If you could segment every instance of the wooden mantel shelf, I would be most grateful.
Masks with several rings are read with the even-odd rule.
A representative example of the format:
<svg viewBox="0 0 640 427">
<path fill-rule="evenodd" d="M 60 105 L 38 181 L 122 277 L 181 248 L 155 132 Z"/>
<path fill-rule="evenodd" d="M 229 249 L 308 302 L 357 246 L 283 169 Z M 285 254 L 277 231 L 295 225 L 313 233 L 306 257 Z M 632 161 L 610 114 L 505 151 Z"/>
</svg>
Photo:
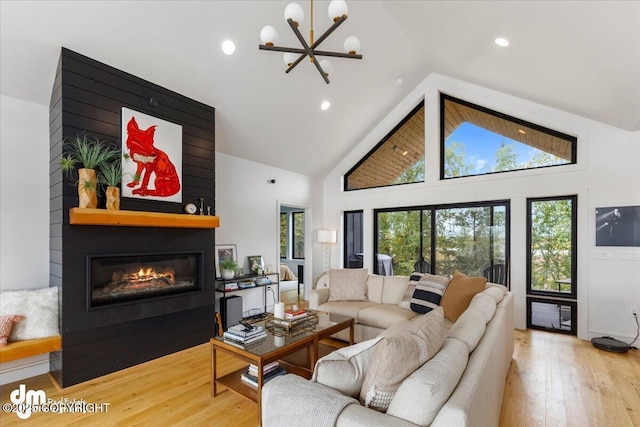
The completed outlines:
<svg viewBox="0 0 640 427">
<path fill-rule="evenodd" d="M 194 228 L 199 228 L 206 229 L 219 227 L 219 216 L 195 215 L 166 213 L 139 211 L 113 210 L 84 208 L 75 208 L 71 208 L 69 214 L 70 224 L 77 225 L 131 226 L 144 227 Z"/>
</svg>

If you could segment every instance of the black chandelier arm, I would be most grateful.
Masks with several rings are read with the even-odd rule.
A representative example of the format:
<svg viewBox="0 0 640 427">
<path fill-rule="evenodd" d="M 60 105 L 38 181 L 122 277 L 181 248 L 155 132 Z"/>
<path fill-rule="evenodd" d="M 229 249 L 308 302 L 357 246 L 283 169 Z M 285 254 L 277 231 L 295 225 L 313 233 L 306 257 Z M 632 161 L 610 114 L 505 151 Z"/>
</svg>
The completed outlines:
<svg viewBox="0 0 640 427">
<path fill-rule="evenodd" d="M 314 49 L 318 46 L 333 32 L 347 19 L 347 15 L 343 15 L 330 27 L 312 44 L 310 48 L 313 50 Z"/>
<path fill-rule="evenodd" d="M 298 58 L 301 60 L 308 54 L 304 49 L 299 48 L 295 48 L 275 46 L 259 45 L 259 49 L 264 50 L 293 53 L 302 55 L 302 58 Z M 316 56 L 327 56 L 345 58 L 358 59 L 362 59 L 363 56 L 360 54 L 351 54 L 339 52 L 321 51 L 312 49 L 313 55 Z"/>
<path fill-rule="evenodd" d="M 311 60 L 316 67 L 318 71 L 327 84 L 331 83 L 330 82 L 326 75 L 324 71 L 317 60 L 315 60 L 314 53 L 306 42 L 304 38 L 301 34 L 290 17 L 287 21 L 298 39 L 303 47 L 307 56 L 309 56 Z M 295 62 L 300 62 L 301 58 L 297 58 L 299 59 Z"/>
</svg>

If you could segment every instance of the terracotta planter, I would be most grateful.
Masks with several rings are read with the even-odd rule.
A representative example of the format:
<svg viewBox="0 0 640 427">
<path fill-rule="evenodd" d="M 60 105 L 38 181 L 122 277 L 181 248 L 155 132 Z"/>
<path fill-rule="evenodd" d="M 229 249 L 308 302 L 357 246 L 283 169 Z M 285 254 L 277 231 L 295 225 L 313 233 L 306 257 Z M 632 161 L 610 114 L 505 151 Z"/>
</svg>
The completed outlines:
<svg viewBox="0 0 640 427">
<path fill-rule="evenodd" d="M 106 210 L 120 210 L 120 187 L 115 187 L 110 186 L 106 188 Z"/>
<path fill-rule="evenodd" d="M 78 184 L 79 208 L 97 208 L 97 183 L 95 170 L 91 169 L 82 168 L 78 170 L 79 179 Z"/>
</svg>

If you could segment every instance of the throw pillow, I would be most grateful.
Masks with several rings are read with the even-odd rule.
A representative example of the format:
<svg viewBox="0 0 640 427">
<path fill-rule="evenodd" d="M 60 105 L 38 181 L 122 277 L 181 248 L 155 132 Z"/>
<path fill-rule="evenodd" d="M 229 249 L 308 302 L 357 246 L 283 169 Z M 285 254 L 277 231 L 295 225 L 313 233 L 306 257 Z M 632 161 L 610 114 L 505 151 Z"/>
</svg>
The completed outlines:
<svg viewBox="0 0 640 427">
<path fill-rule="evenodd" d="M 368 301 L 367 294 L 367 285 L 368 273 L 367 269 L 336 269 L 329 272 L 330 277 L 329 281 L 330 285 L 328 302 L 337 301 Z"/>
<path fill-rule="evenodd" d="M 444 340 L 443 325 L 444 321 L 443 310 L 438 308 L 423 316 L 408 323 L 404 331 L 395 336 L 388 336 L 376 345 L 372 358 L 367 369 L 363 385 L 360 394 L 360 402 L 368 407 L 381 412 L 386 411 L 401 383 L 419 367 L 434 356 L 442 346 Z"/>
<path fill-rule="evenodd" d="M 423 273 L 417 272 L 411 273 L 407 287 L 400 303 L 398 304 L 400 308 L 410 309 L 410 301 L 413 295 L 416 286 L 418 281 L 422 278 Z"/>
<path fill-rule="evenodd" d="M 473 296 L 482 291 L 485 287 L 487 279 L 483 277 L 469 277 L 455 270 L 453 277 L 449 283 L 443 296 L 441 301 L 441 305 L 444 310 L 444 316 L 454 323 L 467 308 Z"/>
<path fill-rule="evenodd" d="M 24 317 L 19 315 L 4 315 L 0 317 L 0 347 L 3 347 L 7 345 L 10 334 L 14 324 L 24 319 Z"/>
<path fill-rule="evenodd" d="M 58 302 L 58 287 L 50 287 L 41 289 L 4 291 L 0 292 L 0 315 L 8 315 L 15 314 L 24 316 L 24 320 L 16 324 L 11 332 L 10 341 L 40 338 L 59 335 Z"/>
<path fill-rule="evenodd" d="M 382 338 L 380 337 L 339 349 L 319 359 L 316 363 L 312 379 L 314 381 L 339 391 L 343 394 L 353 397 L 357 399 L 361 390 L 367 367 L 373 354 L 373 350 L 377 344 Z"/>
<path fill-rule="evenodd" d="M 427 272 L 416 285 L 415 290 L 410 301 L 410 307 L 412 311 L 423 314 L 428 312 L 439 306 L 443 295 L 450 281 L 449 277 L 429 274 Z"/>
</svg>

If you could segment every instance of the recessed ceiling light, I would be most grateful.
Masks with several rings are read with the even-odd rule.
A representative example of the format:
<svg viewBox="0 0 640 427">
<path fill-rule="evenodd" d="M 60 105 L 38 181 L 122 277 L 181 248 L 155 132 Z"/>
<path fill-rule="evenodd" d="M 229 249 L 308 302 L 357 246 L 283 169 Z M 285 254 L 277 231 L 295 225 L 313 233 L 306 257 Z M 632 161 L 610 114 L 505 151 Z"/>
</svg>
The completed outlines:
<svg viewBox="0 0 640 427">
<path fill-rule="evenodd" d="M 223 52 L 227 55 L 230 55 L 234 53 L 236 48 L 235 43 L 230 40 L 225 40 L 222 44 L 222 48 Z"/>
<path fill-rule="evenodd" d="M 325 111 L 329 109 L 331 104 L 330 103 L 330 102 L 325 100 L 325 101 L 322 102 L 321 107 L 322 110 Z"/>
<path fill-rule="evenodd" d="M 398 77 L 395 81 L 395 85 L 397 86 L 401 86 L 404 82 L 404 81 L 403 77 Z"/>
<path fill-rule="evenodd" d="M 506 47 L 509 46 L 509 42 L 507 39 L 500 37 L 499 37 L 495 39 L 495 43 L 500 46 L 502 47 Z"/>
<path fill-rule="evenodd" d="M 519 133 L 524 135 L 525 134 L 526 134 L 525 130 L 521 129 L 518 129 L 518 131 Z"/>
</svg>

